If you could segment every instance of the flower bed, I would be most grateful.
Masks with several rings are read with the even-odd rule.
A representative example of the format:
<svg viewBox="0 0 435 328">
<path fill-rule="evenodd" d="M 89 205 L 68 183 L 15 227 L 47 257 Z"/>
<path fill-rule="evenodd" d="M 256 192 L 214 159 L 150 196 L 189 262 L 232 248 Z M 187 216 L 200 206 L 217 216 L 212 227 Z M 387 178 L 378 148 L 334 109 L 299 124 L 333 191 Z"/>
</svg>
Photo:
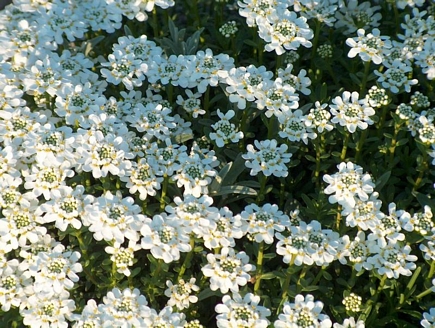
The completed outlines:
<svg viewBox="0 0 435 328">
<path fill-rule="evenodd" d="M 5 327 L 382 327 L 435 327 L 435 224 L 434 220 L 435 108 L 435 4 L 424 1 L 337 1 L 241 0 L 236 2 L 203 0 L 186 1 L 94 0 L 73 1 L 17 0 L 0 12 L 0 187 L 0 326 Z"/>
</svg>

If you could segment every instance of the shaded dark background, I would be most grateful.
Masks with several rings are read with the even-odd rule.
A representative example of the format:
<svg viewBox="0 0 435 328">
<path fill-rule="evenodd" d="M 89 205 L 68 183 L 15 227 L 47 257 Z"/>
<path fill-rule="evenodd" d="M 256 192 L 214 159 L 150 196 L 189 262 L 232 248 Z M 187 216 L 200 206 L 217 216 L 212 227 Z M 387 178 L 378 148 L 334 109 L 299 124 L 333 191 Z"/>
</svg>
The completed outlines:
<svg viewBox="0 0 435 328">
<path fill-rule="evenodd" d="M 13 0 L 0 0 L 0 10 L 2 9 L 7 5 L 13 2 L 11 1 Z"/>
</svg>

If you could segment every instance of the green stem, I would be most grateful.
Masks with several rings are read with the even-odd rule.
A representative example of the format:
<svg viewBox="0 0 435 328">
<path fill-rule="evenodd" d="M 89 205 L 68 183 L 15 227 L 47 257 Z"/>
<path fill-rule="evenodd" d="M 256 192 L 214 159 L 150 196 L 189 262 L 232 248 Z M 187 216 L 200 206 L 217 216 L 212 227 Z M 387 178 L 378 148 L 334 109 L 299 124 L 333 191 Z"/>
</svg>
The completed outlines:
<svg viewBox="0 0 435 328">
<path fill-rule="evenodd" d="M 340 205 L 338 205 L 338 207 L 336 217 L 336 231 L 340 231 L 340 226 L 342 218 L 341 215 L 342 206 Z"/>
<path fill-rule="evenodd" d="M 247 134 L 246 128 L 248 115 L 248 108 L 244 108 L 246 109 L 242 110 L 242 116 L 240 122 L 239 128 L 242 133 L 243 131 L 244 136 L 248 135 Z M 241 152 L 245 152 L 246 151 L 245 146 L 244 138 L 242 138 L 239 142 L 239 149 Z"/>
<path fill-rule="evenodd" d="M 366 61 L 368 62 L 365 62 L 364 72 L 363 79 L 361 83 L 360 89 L 360 93 L 359 94 L 361 98 L 365 93 L 365 90 L 369 73 L 370 71 L 370 67 L 371 61 Z"/>
<path fill-rule="evenodd" d="M 167 99 L 172 105 L 173 101 L 173 86 L 170 81 L 166 86 L 165 89 L 166 89 Z"/>
<path fill-rule="evenodd" d="M 424 177 L 425 173 L 427 173 L 429 168 L 428 157 L 428 149 L 422 154 L 423 158 L 421 163 L 418 169 L 419 169 L 419 174 L 416 180 L 415 181 L 412 191 L 415 192 L 420 187 Z"/>
<path fill-rule="evenodd" d="M 301 292 L 302 288 L 301 280 L 305 277 L 305 276 L 310 267 L 308 265 L 304 265 L 302 268 L 301 273 L 299 275 L 298 281 L 296 287 L 296 293 L 299 294 Z"/>
<path fill-rule="evenodd" d="M 388 111 L 388 107 L 389 106 L 385 105 L 381 107 L 383 108 L 382 109 L 381 114 L 378 124 L 377 123 L 378 135 L 377 133 L 378 138 L 381 138 L 384 130 L 383 128 L 385 124 L 387 111 Z"/>
<path fill-rule="evenodd" d="M 432 261 L 430 268 L 429 274 L 428 275 L 428 279 L 432 279 L 433 276 L 435 272 L 435 261 Z"/>
<path fill-rule="evenodd" d="M 206 118 L 210 118 L 209 106 L 210 98 L 210 87 L 208 86 L 205 93 L 204 98 L 204 109 L 206 113 L 205 113 L 204 117 Z"/>
<path fill-rule="evenodd" d="M 314 59 L 317 49 L 319 38 L 320 33 L 321 29 L 321 22 L 318 20 L 316 20 L 314 35 L 313 44 L 312 42 L 311 59 L 311 68 L 314 72 Z"/>
<path fill-rule="evenodd" d="M 361 132 L 359 140 L 356 146 L 356 150 L 355 161 L 357 163 L 359 163 L 361 158 L 363 146 L 368 134 L 368 128 Z"/>
<path fill-rule="evenodd" d="M 393 137 L 391 141 L 390 147 L 388 148 L 389 152 L 389 163 L 388 168 L 391 169 L 393 168 L 394 164 L 394 158 L 397 141 L 398 133 L 399 135 L 400 127 L 401 123 L 397 124 L 398 123 L 394 122 L 394 128 Z"/>
<path fill-rule="evenodd" d="M 282 294 L 280 303 L 277 309 L 276 314 L 279 315 L 282 308 L 284 304 L 287 300 L 288 291 L 291 279 L 291 277 L 290 270 L 293 264 L 296 257 L 293 253 L 292 258 L 286 271 L 286 274 L 284 282 L 282 286 Z"/>
<path fill-rule="evenodd" d="M 314 141 L 316 156 L 315 161 L 316 159 L 316 166 L 314 174 L 314 179 L 316 187 L 318 190 L 320 187 L 320 173 L 321 157 L 323 150 L 323 142 L 324 138 L 322 133 L 319 137 L 319 134 Z"/>
<path fill-rule="evenodd" d="M 276 60 L 276 64 L 275 73 L 278 74 L 278 70 L 281 68 L 282 68 L 283 63 L 283 59 L 284 55 L 278 55 Z"/>
<path fill-rule="evenodd" d="M 285 204 L 285 197 L 286 183 L 285 178 L 280 178 L 280 185 L 279 202 L 280 208 L 283 208 Z"/>
<path fill-rule="evenodd" d="M 265 198 L 264 192 L 265 190 L 267 179 L 268 177 L 263 174 L 264 173 L 259 173 L 260 177 L 260 189 L 256 199 L 256 202 L 259 203 Z"/>
<path fill-rule="evenodd" d="M 168 184 L 169 178 L 167 174 L 165 172 L 164 177 L 164 179 L 162 183 L 162 189 L 160 201 L 160 212 L 163 212 L 165 208 L 166 204 L 165 199 L 167 191 Z"/>
<path fill-rule="evenodd" d="M 180 269 L 177 279 L 178 282 L 182 277 L 186 269 L 188 264 L 190 264 L 192 258 L 194 254 L 194 251 L 195 241 L 193 236 L 190 237 L 190 242 L 191 250 L 187 255 Z"/>
<path fill-rule="evenodd" d="M 259 289 L 260 289 L 261 279 L 261 278 L 263 271 L 263 265 L 264 245 L 264 241 L 263 241 L 261 242 L 260 242 L 258 251 L 257 256 L 257 268 L 256 279 L 254 287 L 254 294 L 257 294 Z"/>
<path fill-rule="evenodd" d="M 377 289 L 374 295 L 368 300 L 367 304 L 373 308 L 375 305 L 384 286 L 387 279 L 387 276 L 384 274 L 381 279 Z M 368 318 L 366 322 L 373 320 L 374 319 Z M 377 315 L 377 313 L 373 311 L 373 315 Z M 365 319 L 363 318 L 362 318 L 363 320 Z M 368 324 L 367 326 L 369 326 Z"/>
<path fill-rule="evenodd" d="M 346 129 L 344 132 L 345 133 L 345 137 L 343 142 L 343 146 L 340 158 L 341 161 L 343 161 L 345 160 L 348 147 L 348 145 L 350 138 L 350 131 L 349 133 Z"/>
<path fill-rule="evenodd" d="M 81 229 L 77 230 L 72 234 L 76 237 L 80 250 L 80 252 L 83 258 L 83 263 L 84 263 L 83 267 L 83 271 L 86 275 L 86 279 L 88 279 L 96 286 L 100 285 L 99 284 L 99 283 L 95 278 L 92 273 L 85 264 L 90 263 L 90 261 L 87 250 L 88 248 L 85 244 L 83 239 Z"/>
<path fill-rule="evenodd" d="M 153 23 L 152 25 L 154 36 L 156 39 L 159 35 L 159 27 L 157 13 L 156 7 L 154 7 L 152 14 L 152 19 Z"/>
</svg>

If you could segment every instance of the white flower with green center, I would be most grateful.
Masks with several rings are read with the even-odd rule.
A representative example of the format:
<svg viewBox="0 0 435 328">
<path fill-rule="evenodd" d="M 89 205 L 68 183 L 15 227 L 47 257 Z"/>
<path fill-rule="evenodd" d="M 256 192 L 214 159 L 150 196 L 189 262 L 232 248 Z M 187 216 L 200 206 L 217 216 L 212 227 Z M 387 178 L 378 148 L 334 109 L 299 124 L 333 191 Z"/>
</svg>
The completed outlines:
<svg viewBox="0 0 435 328">
<path fill-rule="evenodd" d="M 249 264 L 249 257 L 244 251 L 236 253 L 233 248 L 223 247 L 221 250 L 220 254 L 208 254 L 207 257 L 208 264 L 202 267 L 201 269 L 205 277 L 210 277 L 210 289 L 214 291 L 219 289 L 225 295 L 228 291 L 237 292 L 239 291 L 239 286 L 245 286 L 251 278 L 249 272 L 255 271 L 256 266 Z"/>
<path fill-rule="evenodd" d="M 310 109 L 310 111 L 306 117 L 304 122 L 307 127 L 315 127 L 319 133 L 323 133 L 325 131 L 323 130 L 330 131 L 335 127 L 330 122 L 331 116 L 330 112 L 325 109 L 329 104 L 321 104 L 317 100 L 314 105 L 315 107 Z"/>
<path fill-rule="evenodd" d="M 387 62 L 383 63 L 387 70 L 381 72 L 377 70 L 374 71 L 374 74 L 378 76 L 377 82 L 381 84 L 385 88 L 396 94 L 403 90 L 408 93 L 411 92 L 411 86 L 416 85 L 419 81 L 416 79 L 409 79 L 409 73 L 412 72 L 412 67 L 398 59 L 395 59 L 391 64 Z"/>
<path fill-rule="evenodd" d="M 232 296 L 228 295 L 223 296 L 221 304 L 216 305 L 215 310 L 218 314 L 216 318 L 218 327 L 226 328 L 227 327 L 245 327 L 266 328 L 270 323 L 267 317 L 271 315 L 271 311 L 266 307 L 259 305 L 260 301 L 260 296 L 257 296 L 251 293 L 247 293 L 243 298 L 239 293 L 235 292 Z"/>
<path fill-rule="evenodd" d="M 119 273 L 123 274 L 128 277 L 131 273 L 128 267 L 132 266 L 136 261 L 134 259 L 134 252 L 140 250 L 141 246 L 134 241 L 130 240 L 128 243 L 128 247 L 122 247 L 121 244 L 115 241 L 112 246 L 106 246 L 105 250 L 107 254 L 111 254 L 110 260 L 114 263 Z"/>
<path fill-rule="evenodd" d="M 214 140 L 219 148 L 223 147 L 230 142 L 235 143 L 242 139 L 244 135 L 243 132 L 237 130 L 236 125 L 229 121 L 235 116 L 235 112 L 233 110 L 229 110 L 225 115 L 218 108 L 217 113 L 220 119 L 219 121 L 211 125 L 215 132 L 211 132 L 209 135 L 211 140 Z"/>
<path fill-rule="evenodd" d="M 367 129 L 368 125 L 371 125 L 375 122 L 370 118 L 375 114 L 375 110 L 370 105 L 367 98 L 359 99 L 359 92 L 352 92 L 344 91 L 341 97 L 339 95 L 332 100 L 333 104 L 329 106 L 333 117 L 331 122 L 340 124 L 341 126 L 345 126 L 350 133 L 354 133 L 357 128 L 363 130 Z"/>
<path fill-rule="evenodd" d="M 413 262 L 417 261 L 418 257 L 411 254 L 412 249 L 409 245 L 405 245 L 401 242 L 388 241 L 387 243 L 376 249 L 376 251 L 371 249 L 372 255 L 366 261 L 371 264 L 378 274 L 383 275 L 385 274 L 389 279 L 393 278 L 398 279 L 401 275 L 408 276 L 412 276 L 412 270 L 416 269 L 417 265 Z"/>
<path fill-rule="evenodd" d="M 245 207 L 245 208 L 238 216 L 241 220 L 242 224 L 241 228 L 244 234 L 248 234 L 248 239 L 253 240 L 258 243 L 265 241 L 266 244 L 272 244 L 274 240 L 275 231 L 281 232 L 285 230 L 285 228 L 290 226 L 290 222 L 289 217 L 280 210 L 276 204 L 267 203 L 260 207 L 255 204 L 251 204 Z"/>
<path fill-rule="evenodd" d="M 272 83 L 273 72 L 267 71 L 265 66 L 255 67 L 253 64 L 246 67 L 240 66 L 242 67 L 233 68 L 229 70 L 225 83 L 227 85 L 226 90 L 229 94 L 229 101 L 233 103 L 237 103 L 237 107 L 242 110 L 246 109 L 247 101 L 252 102 L 257 98 L 258 99 L 262 97 L 263 91 L 263 85 L 268 85 Z"/>
<path fill-rule="evenodd" d="M 170 263 L 174 261 L 178 261 L 180 258 L 180 252 L 191 252 L 191 247 L 189 243 L 190 238 L 184 227 L 180 221 L 166 215 L 166 212 L 159 215 L 154 215 L 152 221 L 149 219 L 144 223 L 140 231 L 142 236 L 141 243 L 142 248 L 150 250 L 154 258 L 159 259 L 163 259 L 165 263 Z"/>
<path fill-rule="evenodd" d="M 82 272 L 82 265 L 78 262 L 81 256 L 80 252 L 65 251 L 65 248 L 61 243 L 51 250 L 51 252 L 42 252 L 38 253 L 35 263 L 29 267 L 31 273 L 35 280 L 34 289 L 36 293 L 46 292 L 48 290 L 52 290 L 57 293 L 59 293 L 66 288 L 68 290 L 73 288 L 75 282 L 78 282 L 79 278 L 77 274 L 78 273 Z"/>
<path fill-rule="evenodd" d="M 216 176 L 217 171 L 213 169 L 215 165 L 206 158 L 203 159 L 198 153 L 194 152 L 189 157 L 185 157 L 183 162 L 181 163 L 181 167 L 172 178 L 176 182 L 178 187 L 184 187 L 184 195 L 191 194 L 196 197 L 200 197 L 201 195 L 208 194 L 208 185 L 212 182 L 212 177 Z"/>
<path fill-rule="evenodd" d="M 203 115 L 207 112 L 205 110 L 201 108 L 201 99 L 200 99 L 202 95 L 201 93 L 195 93 L 195 94 L 190 90 L 185 88 L 185 92 L 187 96 L 187 99 L 185 99 L 180 95 L 177 96 L 177 100 L 176 103 L 181 106 L 182 106 L 184 110 L 188 113 L 192 115 L 193 118 L 197 118 L 199 115 Z"/>
<path fill-rule="evenodd" d="M 167 304 L 168 306 L 175 307 L 179 310 L 187 309 L 192 303 L 196 303 L 199 298 L 191 293 L 198 292 L 200 288 L 195 284 L 196 280 L 195 278 L 191 278 L 189 281 L 185 281 L 181 278 L 178 282 L 178 284 L 174 284 L 169 280 L 166 281 L 166 286 L 168 287 L 165 291 L 165 296 L 169 297 Z"/>
<path fill-rule="evenodd" d="M 37 243 L 39 236 L 44 236 L 47 232 L 47 229 L 41 225 L 43 220 L 36 212 L 38 201 L 35 197 L 29 199 L 29 204 L 21 204 L 18 206 L 11 208 L 3 209 L 2 213 L 4 217 L 0 219 L 0 234 L 2 241 L 9 245 L 14 249 L 25 246 L 27 240 L 31 243 Z"/>
<path fill-rule="evenodd" d="M 157 191 L 161 189 L 161 185 L 160 185 L 163 180 L 163 172 L 155 170 L 159 167 L 153 163 L 154 159 L 150 156 L 150 158 L 140 158 L 137 162 L 133 161 L 130 163 L 132 164 L 131 168 L 127 169 L 125 176 L 121 177 L 120 180 L 126 183 L 126 188 L 129 188 L 130 195 L 131 194 L 139 193 L 139 198 L 144 201 L 148 195 L 155 196 Z"/>
<path fill-rule="evenodd" d="M 130 126 L 136 128 L 138 132 L 144 132 L 146 138 L 149 140 L 155 137 L 163 141 L 171 135 L 171 129 L 175 129 L 177 125 L 174 121 L 174 119 L 171 115 L 171 108 L 162 106 L 161 104 L 155 103 L 149 103 L 145 106 L 140 103 L 135 106 L 133 114 L 125 119 L 130 123 Z"/>
<path fill-rule="evenodd" d="M 343 324 L 335 323 L 334 322 L 333 328 L 365 328 L 365 323 L 363 320 L 359 320 L 355 321 L 356 320 L 352 317 L 344 319 Z"/>
<path fill-rule="evenodd" d="M 1 310 L 6 312 L 10 310 L 11 307 L 18 308 L 32 292 L 33 279 L 32 279 L 29 271 L 21 267 L 20 263 L 16 258 L 7 262 L 0 271 L 0 300 Z"/>
<path fill-rule="evenodd" d="M 123 137 L 109 134 L 105 137 L 101 131 L 93 131 L 93 132 L 78 136 L 77 142 L 80 146 L 77 147 L 76 152 L 78 156 L 76 163 L 79 169 L 88 172 L 92 172 L 93 177 L 96 178 L 106 177 L 109 172 L 113 175 L 121 177 L 125 175 L 125 171 L 131 167 L 131 163 L 129 159 L 133 158 L 133 154 L 129 151 L 129 147 Z"/>
<path fill-rule="evenodd" d="M 84 195 L 84 187 L 81 185 L 77 185 L 74 189 L 68 186 L 63 186 L 59 188 L 60 193 L 60 197 L 56 197 L 38 207 L 38 213 L 40 212 L 45 213 L 42 215 L 44 223 L 55 222 L 55 227 L 62 231 L 66 231 L 67 227 L 70 225 L 76 229 L 80 229 L 82 225 L 81 219 L 84 214 L 84 208 L 94 200 L 94 197 L 90 195 Z"/>
<path fill-rule="evenodd" d="M 365 231 L 369 229 L 371 230 L 375 230 L 385 216 L 381 210 L 382 202 L 381 200 L 377 199 L 379 195 L 377 192 L 373 192 L 370 196 L 368 200 L 364 201 L 356 198 L 355 206 L 351 207 L 346 207 L 346 205 L 340 215 L 346 216 L 346 225 L 352 227 L 356 226 L 361 229 Z"/>
<path fill-rule="evenodd" d="M 257 18 L 258 30 L 259 35 L 266 43 L 265 50 L 270 52 L 275 51 L 277 55 L 282 55 L 288 50 L 297 50 L 301 45 L 305 47 L 309 48 L 313 45 L 309 40 L 313 38 L 314 34 L 307 23 L 307 19 L 304 17 L 298 17 L 294 11 L 284 10 L 282 11 L 277 11 L 277 15 L 274 17 L 263 18 L 261 16 Z"/>
<path fill-rule="evenodd" d="M 370 2 L 366 1 L 361 3 L 356 0 L 351 0 L 344 3 L 340 3 L 339 10 L 336 11 L 335 16 L 337 19 L 335 23 L 335 28 L 340 28 L 345 27 L 344 34 L 349 35 L 355 33 L 358 29 L 362 29 L 367 30 L 370 28 L 377 27 L 380 25 L 379 21 L 382 17 L 381 13 L 376 12 L 382 8 L 379 6 L 372 6 Z"/>
<path fill-rule="evenodd" d="M 157 143 L 152 143 L 146 151 L 147 155 L 148 155 L 156 160 L 150 160 L 151 165 L 155 166 L 155 171 L 161 171 L 164 175 L 168 176 L 172 176 L 175 171 L 181 170 L 181 165 L 184 161 L 185 157 L 188 157 L 187 152 L 186 154 L 187 148 L 185 145 L 173 144 L 171 140 L 168 137 L 160 147 Z"/>
<path fill-rule="evenodd" d="M 431 207 L 425 204 L 423 212 L 417 212 L 412 215 L 402 216 L 400 217 L 400 221 L 403 229 L 409 232 L 415 231 L 423 235 L 427 235 L 431 233 L 435 225 L 433 222 L 433 215 Z"/>
<path fill-rule="evenodd" d="M 247 147 L 248 153 L 242 155 L 242 158 L 246 160 L 245 163 L 246 167 L 251 169 L 250 175 L 254 176 L 261 172 L 266 176 L 273 175 L 277 177 L 286 177 L 288 174 L 288 169 L 286 164 L 290 162 L 292 154 L 287 152 L 288 147 L 285 143 L 278 146 L 276 139 L 271 140 L 265 140 L 259 141 L 255 140 L 254 143 L 257 148 L 256 150 L 251 143 Z"/>
<path fill-rule="evenodd" d="M 352 38 L 348 38 L 345 43 L 352 48 L 351 49 L 348 54 L 348 58 L 354 58 L 357 54 L 364 62 L 368 62 L 372 61 L 373 63 L 378 65 L 382 63 L 384 56 L 388 55 L 389 51 L 392 47 L 390 39 L 388 36 L 381 36 L 379 29 L 376 28 L 372 30 L 372 33 L 365 35 L 365 29 L 358 29 L 357 34 L 359 36 Z"/>
<path fill-rule="evenodd" d="M 145 216 L 141 214 L 141 208 L 134 203 L 134 199 L 131 197 L 122 198 L 120 190 L 115 195 L 108 191 L 105 194 L 95 199 L 95 201 L 85 206 L 85 212 L 82 218 L 83 225 L 89 226 L 89 231 L 94 233 L 94 239 L 99 241 L 104 239 L 106 241 L 116 241 L 123 244 L 125 237 L 129 240 L 136 241 L 139 239 L 138 232 L 142 226 L 142 222 L 145 220 Z"/>
<path fill-rule="evenodd" d="M 274 323 L 274 327 L 279 328 L 291 328 L 295 327 L 302 328 L 312 328 L 310 327 L 327 328 L 332 327 L 332 321 L 330 320 L 328 315 L 321 313 L 324 305 L 321 301 L 315 301 L 313 295 L 309 294 L 305 295 L 297 294 L 294 303 L 286 302 L 284 304 L 282 312 Z"/>
<path fill-rule="evenodd" d="M 75 328 L 94 328 L 103 326 L 101 320 L 102 316 L 98 309 L 98 306 L 95 300 L 91 299 L 87 301 L 87 302 L 83 309 L 82 313 L 80 315 L 76 314 L 71 319 L 76 322 L 72 327 Z"/>
<path fill-rule="evenodd" d="M 314 139 L 318 136 L 313 130 L 313 129 L 306 124 L 307 117 L 306 115 L 302 115 L 302 111 L 298 109 L 294 111 L 289 109 L 281 109 L 281 111 L 274 113 L 280 123 L 280 130 L 278 133 L 281 138 L 285 138 L 291 141 L 296 142 L 302 141 L 306 144 L 308 144 L 308 139 Z"/>
<path fill-rule="evenodd" d="M 166 212 L 170 214 L 172 219 L 179 220 L 186 230 L 187 233 L 193 232 L 197 238 L 202 238 L 207 229 L 215 228 L 213 221 L 219 217 L 219 210 L 215 207 L 211 206 L 213 203 L 213 198 L 206 195 L 203 195 L 199 198 L 189 194 L 182 199 L 179 197 L 175 197 L 174 200 L 175 206 L 169 205 L 165 207 Z"/>
<path fill-rule="evenodd" d="M 322 179 L 329 184 L 324 190 L 325 194 L 329 195 L 329 202 L 332 204 L 337 203 L 346 207 L 353 208 L 356 203 L 356 197 L 363 201 L 367 201 L 369 198 L 369 194 L 373 193 L 374 184 L 369 173 L 363 173 L 363 169 L 362 167 L 351 162 L 347 163 L 343 162 L 337 165 L 338 172 L 332 175 L 325 174 Z"/>
<path fill-rule="evenodd" d="M 24 89 L 24 91 L 31 95 L 42 95 L 46 93 L 53 97 L 55 96 L 57 91 L 61 88 L 63 80 L 60 73 L 61 70 L 60 65 L 55 59 L 48 55 L 42 60 L 37 60 L 31 68 L 25 74 L 22 78 Z"/>
<path fill-rule="evenodd" d="M 73 317 L 73 312 L 76 308 L 74 300 L 69 299 L 70 294 L 64 289 L 57 293 L 49 288 L 43 292 L 35 293 L 28 298 L 24 306 L 20 310 L 20 314 L 23 318 L 24 325 L 37 328 L 53 327 L 60 328 L 68 328 L 68 323 L 67 319 Z"/>
<path fill-rule="evenodd" d="M 351 293 L 347 296 L 343 298 L 342 303 L 345 307 L 346 309 L 346 311 L 355 312 L 360 312 L 361 310 L 362 301 L 362 297 L 354 293 Z"/>
<path fill-rule="evenodd" d="M 22 173 L 25 179 L 24 188 L 31 190 L 35 197 L 44 196 L 45 200 L 49 200 L 53 198 L 60 198 L 61 195 L 60 188 L 66 185 L 66 179 L 74 176 L 74 171 L 70 169 L 71 165 L 68 161 L 65 161 L 59 165 L 53 162 L 51 166 L 47 166 L 40 164 L 33 164 L 29 170 L 23 170 Z"/>
<path fill-rule="evenodd" d="M 233 216 L 233 213 L 226 207 L 222 207 L 219 211 L 219 216 L 213 218 L 210 225 L 204 229 L 204 233 L 202 237 L 204 242 L 204 246 L 209 249 L 213 249 L 221 247 L 235 247 L 235 239 L 241 239 L 244 235 L 244 234 L 241 228 L 242 224 L 240 216 Z"/>
<path fill-rule="evenodd" d="M 422 142 L 428 145 L 431 145 L 435 143 L 435 126 L 433 122 L 433 118 L 431 117 L 429 118 L 423 115 L 418 116 L 419 123 L 420 121 L 421 126 L 418 130 L 418 136 L 421 141 Z"/>
<path fill-rule="evenodd" d="M 295 88 L 288 84 L 284 84 L 281 78 L 277 78 L 276 80 L 271 83 L 263 84 L 262 88 L 262 92 L 258 94 L 257 100 L 255 102 L 259 110 L 267 109 L 265 115 L 269 118 L 273 115 L 275 115 L 284 109 L 290 110 L 295 109 L 299 107 L 299 96 L 295 92 Z"/>
<path fill-rule="evenodd" d="M 132 290 L 129 288 L 122 290 L 114 288 L 103 297 L 103 303 L 98 305 L 99 316 L 104 323 L 109 323 L 113 327 L 147 327 L 144 320 L 151 315 L 151 310 L 147 305 L 148 303 L 146 297 L 140 293 L 139 289 L 135 288 Z"/>
</svg>

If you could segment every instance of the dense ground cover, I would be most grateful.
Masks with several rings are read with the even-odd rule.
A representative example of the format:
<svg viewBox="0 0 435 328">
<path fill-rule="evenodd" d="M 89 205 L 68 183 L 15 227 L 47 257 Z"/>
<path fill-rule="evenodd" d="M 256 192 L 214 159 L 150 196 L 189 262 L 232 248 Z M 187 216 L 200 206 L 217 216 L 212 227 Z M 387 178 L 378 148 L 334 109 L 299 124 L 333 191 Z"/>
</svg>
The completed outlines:
<svg viewBox="0 0 435 328">
<path fill-rule="evenodd" d="M 191 1 L 90 0 L 76 1 L 17 0 L 0 12 L 0 326 L 9 327 L 396 327 L 435 327 L 435 230 L 433 214 L 435 147 L 435 4 L 430 1 L 293 1 L 289 0 Z"/>
</svg>

